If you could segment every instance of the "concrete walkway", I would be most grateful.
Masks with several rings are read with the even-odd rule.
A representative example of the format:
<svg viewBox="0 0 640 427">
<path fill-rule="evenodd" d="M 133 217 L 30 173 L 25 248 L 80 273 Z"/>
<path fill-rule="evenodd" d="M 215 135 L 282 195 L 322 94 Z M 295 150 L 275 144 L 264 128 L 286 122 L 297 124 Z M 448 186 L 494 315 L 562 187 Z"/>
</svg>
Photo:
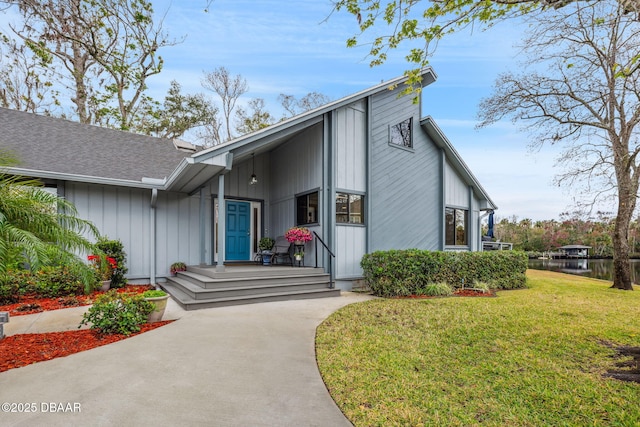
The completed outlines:
<svg viewBox="0 0 640 427">
<path fill-rule="evenodd" d="M 131 338 L 84 352 L 0 373 L 0 425 L 7 426 L 335 426 L 350 426 L 327 392 L 316 365 L 314 342 L 316 327 L 334 311 L 348 304 L 368 300 L 369 296 L 343 292 L 342 297 L 257 304 L 185 312 L 171 301 L 164 318 L 178 318 L 177 322 Z M 57 330 L 65 330 L 64 313 L 43 315 L 37 318 L 13 317 L 5 328 L 6 333 L 38 332 L 46 329 L 47 317 L 57 316 Z M 60 311 L 68 313 L 66 329 L 76 329 L 84 310 L 74 308 Z M 28 413 L 5 412 L 5 404 L 28 404 L 36 412 Z"/>
</svg>

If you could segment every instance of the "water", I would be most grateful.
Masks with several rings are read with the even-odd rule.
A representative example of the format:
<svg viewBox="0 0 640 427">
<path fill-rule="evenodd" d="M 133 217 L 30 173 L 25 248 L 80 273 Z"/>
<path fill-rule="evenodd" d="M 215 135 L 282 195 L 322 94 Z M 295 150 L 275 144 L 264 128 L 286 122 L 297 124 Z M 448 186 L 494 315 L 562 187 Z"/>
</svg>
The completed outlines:
<svg viewBox="0 0 640 427">
<path fill-rule="evenodd" d="M 608 280 L 612 281 L 613 269 L 613 260 L 609 259 L 547 259 L 543 260 L 539 259 L 529 259 L 529 268 L 533 269 L 554 271 L 594 278 Z M 640 284 L 640 260 L 634 259 L 630 260 L 632 281 L 637 284 Z"/>
</svg>

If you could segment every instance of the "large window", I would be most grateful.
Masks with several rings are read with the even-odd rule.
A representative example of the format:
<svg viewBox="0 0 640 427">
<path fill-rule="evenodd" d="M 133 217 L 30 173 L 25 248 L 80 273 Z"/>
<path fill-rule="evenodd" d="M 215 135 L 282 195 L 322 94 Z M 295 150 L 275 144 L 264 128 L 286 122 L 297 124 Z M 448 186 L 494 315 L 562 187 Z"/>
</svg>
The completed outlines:
<svg viewBox="0 0 640 427">
<path fill-rule="evenodd" d="M 318 191 L 296 196 L 296 221 L 297 225 L 305 225 L 318 223 Z"/>
<path fill-rule="evenodd" d="M 336 223 L 360 224 L 364 224 L 364 196 L 360 195 L 344 193 L 336 193 Z"/>
<path fill-rule="evenodd" d="M 450 208 L 445 208 L 445 245 L 450 246 L 468 246 L 468 210 Z"/>
<path fill-rule="evenodd" d="M 412 118 L 409 118 L 395 125 L 390 126 L 389 142 L 392 144 L 408 148 L 412 148 Z"/>
</svg>

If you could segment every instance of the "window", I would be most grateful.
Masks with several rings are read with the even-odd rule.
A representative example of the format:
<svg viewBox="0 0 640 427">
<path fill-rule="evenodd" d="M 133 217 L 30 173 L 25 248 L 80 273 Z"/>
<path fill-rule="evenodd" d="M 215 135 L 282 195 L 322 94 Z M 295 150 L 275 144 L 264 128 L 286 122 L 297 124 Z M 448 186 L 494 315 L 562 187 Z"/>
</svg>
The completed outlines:
<svg viewBox="0 0 640 427">
<path fill-rule="evenodd" d="M 318 191 L 296 196 L 296 225 L 302 225 L 318 223 Z"/>
<path fill-rule="evenodd" d="M 468 245 L 467 232 L 468 214 L 468 210 L 449 208 L 445 208 L 445 245 L 450 246 L 464 246 Z"/>
<path fill-rule="evenodd" d="M 412 148 L 412 118 L 410 118 L 390 127 L 390 143 L 396 145 L 408 148 Z"/>
<path fill-rule="evenodd" d="M 336 193 L 336 223 L 359 224 L 364 224 L 364 197 L 365 196 L 345 193 Z"/>
</svg>

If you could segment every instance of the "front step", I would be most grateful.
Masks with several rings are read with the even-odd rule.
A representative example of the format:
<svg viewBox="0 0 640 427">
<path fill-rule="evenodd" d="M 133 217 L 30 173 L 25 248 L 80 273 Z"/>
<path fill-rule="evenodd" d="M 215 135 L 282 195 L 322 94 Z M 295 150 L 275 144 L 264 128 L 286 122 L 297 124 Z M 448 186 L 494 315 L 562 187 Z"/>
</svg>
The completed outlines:
<svg viewBox="0 0 640 427">
<path fill-rule="evenodd" d="M 185 272 L 181 272 L 175 277 L 167 278 L 167 282 L 159 285 L 165 290 L 186 310 L 276 301 L 340 296 L 340 289 L 329 289 L 330 279 L 323 269 L 311 268 L 269 267 L 264 268 L 250 267 L 229 267 L 223 272 L 216 272 L 215 268 L 197 267 L 189 266 Z"/>
</svg>

